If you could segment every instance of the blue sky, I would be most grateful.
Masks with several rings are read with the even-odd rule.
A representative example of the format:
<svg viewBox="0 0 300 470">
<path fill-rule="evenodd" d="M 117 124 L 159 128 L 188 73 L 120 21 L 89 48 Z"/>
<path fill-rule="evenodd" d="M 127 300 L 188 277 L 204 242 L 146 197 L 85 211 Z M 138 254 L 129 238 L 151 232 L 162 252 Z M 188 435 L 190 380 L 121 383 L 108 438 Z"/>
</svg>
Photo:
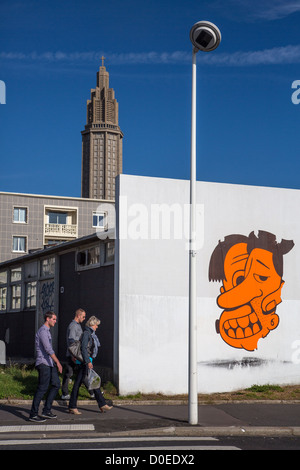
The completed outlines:
<svg viewBox="0 0 300 470">
<path fill-rule="evenodd" d="M 0 79 L 6 84 L 6 104 L 0 104 L 0 148 L 1 156 L 0 191 L 73 196 L 81 196 L 81 133 L 86 122 L 86 101 L 96 83 L 96 73 L 101 63 L 100 56 L 105 55 L 105 65 L 110 74 L 110 86 L 114 88 L 119 105 L 119 123 L 123 133 L 123 172 L 129 174 L 185 179 L 189 179 L 190 163 L 191 60 L 192 48 L 189 38 L 190 28 L 199 20 L 213 21 L 222 32 L 222 43 L 215 52 L 197 54 L 197 180 L 293 188 L 300 189 L 300 159 L 299 144 L 300 105 L 292 103 L 293 82 L 300 79 L 300 0 L 157 0 L 153 1 L 97 0 L 0 0 Z"/>
</svg>

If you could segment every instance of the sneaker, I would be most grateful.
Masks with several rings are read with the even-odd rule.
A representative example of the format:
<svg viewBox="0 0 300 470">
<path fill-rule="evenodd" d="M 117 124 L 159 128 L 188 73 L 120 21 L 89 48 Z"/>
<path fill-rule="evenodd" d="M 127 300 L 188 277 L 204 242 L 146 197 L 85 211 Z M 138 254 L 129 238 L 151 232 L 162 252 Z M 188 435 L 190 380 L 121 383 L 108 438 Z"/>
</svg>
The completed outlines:
<svg viewBox="0 0 300 470">
<path fill-rule="evenodd" d="M 57 415 L 56 415 L 51 412 L 45 412 L 47 413 L 42 413 L 41 416 L 42 418 L 46 418 L 50 419 L 57 418 Z"/>
<path fill-rule="evenodd" d="M 61 398 L 63 400 L 69 400 L 70 399 L 70 395 L 68 394 L 66 395 L 62 395 Z"/>
<path fill-rule="evenodd" d="M 40 423 L 44 422 L 47 420 L 38 416 L 31 416 L 33 417 L 29 417 L 29 421 Z"/>
</svg>

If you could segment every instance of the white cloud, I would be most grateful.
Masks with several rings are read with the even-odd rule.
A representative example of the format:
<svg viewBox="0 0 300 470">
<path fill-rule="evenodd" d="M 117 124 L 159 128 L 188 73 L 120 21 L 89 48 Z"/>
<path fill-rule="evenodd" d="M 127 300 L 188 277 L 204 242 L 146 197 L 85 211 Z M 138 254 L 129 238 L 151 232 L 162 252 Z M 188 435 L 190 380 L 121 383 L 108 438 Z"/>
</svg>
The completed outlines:
<svg viewBox="0 0 300 470">
<path fill-rule="evenodd" d="M 209 65 L 230 66 L 238 67 L 243 66 L 274 65 L 300 63 L 300 45 L 290 45 L 286 46 L 256 51 L 239 51 L 231 53 L 227 53 L 201 54 L 201 62 Z M 33 53 L 26 54 L 19 52 L 0 52 L 0 60 L 16 61 L 58 63 L 80 63 L 85 62 L 96 63 L 101 63 L 102 52 L 74 52 L 70 53 L 58 51 L 56 52 Z M 110 54 L 104 54 L 109 65 L 133 64 L 171 64 L 178 65 L 191 63 L 191 53 L 185 51 L 163 52 L 157 52 L 150 52 Z"/>
<path fill-rule="evenodd" d="M 294 64 L 300 62 L 300 45 L 288 45 L 290 46 L 278 47 L 257 51 L 247 51 L 245 52 L 241 51 L 229 54 L 216 54 L 207 58 L 206 62 L 217 65 L 234 66 L 246 66 L 269 65 Z"/>
<path fill-rule="evenodd" d="M 274 20 L 278 19 L 283 18 L 292 14 L 300 11 L 300 0 L 269 0 L 260 3 L 260 7 L 258 9 L 254 14 L 257 18 L 268 20 Z"/>
<path fill-rule="evenodd" d="M 224 9 L 224 0 L 211 0 L 213 7 L 220 11 L 223 15 L 227 16 L 236 21 L 250 21 L 250 22 L 259 20 L 268 21 L 278 20 L 300 11 L 300 0 L 226 0 L 226 6 Z"/>
</svg>

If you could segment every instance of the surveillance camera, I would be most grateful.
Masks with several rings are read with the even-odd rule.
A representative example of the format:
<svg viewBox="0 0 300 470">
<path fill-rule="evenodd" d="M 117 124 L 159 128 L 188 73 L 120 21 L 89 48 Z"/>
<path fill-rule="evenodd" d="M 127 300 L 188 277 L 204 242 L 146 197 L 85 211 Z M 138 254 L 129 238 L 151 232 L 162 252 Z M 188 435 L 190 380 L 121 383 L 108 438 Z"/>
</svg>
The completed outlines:
<svg viewBox="0 0 300 470">
<path fill-rule="evenodd" d="M 212 23 L 205 21 L 200 21 L 193 26 L 190 32 L 190 39 L 196 50 L 211 51 L 217 48 L 220 43 L 221 39 L 221 34 L 218 28 Z"/>
</svg>

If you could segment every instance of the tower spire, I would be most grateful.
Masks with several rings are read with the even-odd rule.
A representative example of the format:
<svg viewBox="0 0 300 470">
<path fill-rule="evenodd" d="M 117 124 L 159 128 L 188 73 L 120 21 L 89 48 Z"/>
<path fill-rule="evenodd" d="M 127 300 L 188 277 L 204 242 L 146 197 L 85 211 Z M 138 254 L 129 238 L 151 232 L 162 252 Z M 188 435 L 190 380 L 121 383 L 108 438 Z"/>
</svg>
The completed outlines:
<svg viewBox="0 0 300 470">
<path fill-rule="evenodd" d="M 115 200 L 115 177 L 122 172 L 122 142 L 123 134 L 119 127 L 118 118 L 118 103 L 115 97 L 114 89 L 109 88 L 109 74 L 103 65 L 105 58 L 101 56 L 102 63 L 97 74 L 97 81 L 96 88 L 91 90 L 91 97 L 87 102 L 87 121 L 84 132 L 82 130 L 82 197 L 111 200 Z"/>
</svg>

